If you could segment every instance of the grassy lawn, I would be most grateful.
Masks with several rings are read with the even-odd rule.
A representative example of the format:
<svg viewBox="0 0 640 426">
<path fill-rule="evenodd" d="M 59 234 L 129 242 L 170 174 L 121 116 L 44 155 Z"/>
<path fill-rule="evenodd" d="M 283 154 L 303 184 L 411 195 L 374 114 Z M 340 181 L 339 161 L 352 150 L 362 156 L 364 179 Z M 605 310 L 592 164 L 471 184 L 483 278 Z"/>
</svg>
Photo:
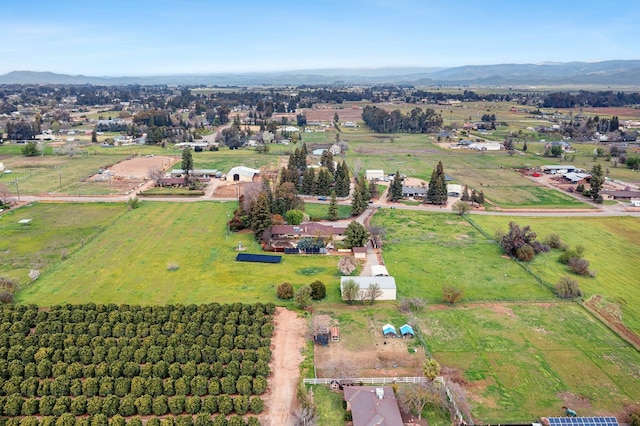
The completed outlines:
<svg viewBox="0 0 640 426">
<path fill-rule="evenodd" d="M 23 283 L 28 282 L 29 269 L 43 270 L 48 266 L 70 255 L 76 250 L 106 229 L 109 224 L 126 211 L 124 204 L 106 203 L 64 204 L 36 203 L 3 214 L 0 219 L 0 250 L 2 257 L 0 264 L 0 274 L 17 278 Z M 33 219 L 29 225 L 17 224 L 21 219 Z"/>
<path fill-rule="evenodd" d="M 454 308 L 432 309 L 420 316 L 420 328 L 434 357 L 443 365 L 453 369 L 473 392 L 468 397 L 474 416 L 486 423 L 525 422 L 541 416 L 558 415 L 564 402 L 563 397 L 572 394 L 584 399 L 584 405 L 578 408 L 580 415 L 620 414 L 625 405 L 640 399 L 640 389 L 637 385 L 640 375 L 640 354 L 573 303 L 546 304 L 462 305 Z"/>
<path fill-rule="evenodd" d="M 226 217 L 235 207 L 235 203 L 156 203 L 144 200 L 140 208 L 127 213 L 100 235 L 40 278 L 37 282 L 21 291 L 16 299 L 21 303 L 34 303 L 46 306 L 61 303 L 82 303 L 89 302 L 143 304 L 183 303 L 276 301 L 275 287 L 286 280 L 296 287 L 319 279 L 326 284 L 329 301 L 339 301 L 337 259 L 331 256 L 284 256 L 281 264 L 259 264 L 235 262 L 235 248 L 240 240 L 249 253 L 262 252 L 251 234 L 234 234 L 226 236 Z M 178 264 L 179 269 L 174 271 L 167 270 L 170 263 Z M 286 306 L 292 303 L 277 301 Z"/>
<path fill-rule="evenodd" d="M 305 212 L 310 216 L 311 220 L 327 220 L 329 204 L 305 202 Z M 350 205 L 338 205 L 338 213 L 339 219 L 347 219 L 351 217 L 351 212 L 352 210 Z"/>
<path fill-rule="evenodd" d="M 594 294 L 600 294 L 619 304 L 622 310 L 622 316 L 624 323 L 637 333 L 640 333 L 640 267 L 636 259 L 640 259 L 640 221 L 636 218 L 627 217 L 615 218 L 550 218 L 487 216 L 475 215 L 471 218 L 491 235 L 498 229 L 506 230 L 509 222 L 513 220 L 522 226 L 529 225 L 541 239 L 552 233 L 558 234 L 565 243 L 572 247 L 582 245 L 585 249 L 584 257 L 590 261 L 590 269 L 596 271 L 596 277 L 580 277 L 569 273 L 566 267 L 558 262 L 559 250 L 537 256 L 530 266 L 534 273 L 554 285 L 562 275 L 570 275 L 579 282 L 580 287 L 587 297 Z"/>
<path fill-rule="evenodd" d="M 433 214 L 386 209 L 379 209 L 371 221 L 385 228 L 387 237 L 383 250 L 383 255 L 387 267 L 391 275 L 396 277 L 399 297 L 421 297 L 431 301 L 440 301 L 442 294 L 441 290 L 443 285 L 452 285 L 464 289 L 466 300 L 552 300 L 553 296 L 548 289 L 538 284 L 535 279 L 512 260 L 502 258 L 500 249 L 493 241 L 489 240 L 457 215 Z"/>
<path fill-rule="evenodd" d="M 318 413 L 319 425 L 326 426 L 344 426 L 345 423 L 344 416 L 345 411 L 342 405 L 343 397 L 341 392 L 331 391 L 328 386 L 320 385 L 316 385 L 314 386 L 307 386 L 313 390 L 314 400 Z"/>
</svg>

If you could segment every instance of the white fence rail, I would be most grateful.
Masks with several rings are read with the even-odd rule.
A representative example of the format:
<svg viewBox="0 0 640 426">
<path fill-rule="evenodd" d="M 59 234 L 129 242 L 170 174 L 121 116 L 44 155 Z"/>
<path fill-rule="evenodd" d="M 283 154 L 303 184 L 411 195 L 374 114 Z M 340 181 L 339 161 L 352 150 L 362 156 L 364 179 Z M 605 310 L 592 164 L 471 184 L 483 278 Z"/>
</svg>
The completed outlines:
<svg viewBox="0 0 640 426">
<path fill-rule="evenodd" d="M 341 379 L 323 378 L 304 379 L 304 384 L 317 385 L 328 385 L 334 380 L 340 383 L 367 384 L 382 384 L 405 383 L 422 383 L 428 380 L 424 377 L 378 377 L 374 378 L 345 378 Z"/>
</svg>

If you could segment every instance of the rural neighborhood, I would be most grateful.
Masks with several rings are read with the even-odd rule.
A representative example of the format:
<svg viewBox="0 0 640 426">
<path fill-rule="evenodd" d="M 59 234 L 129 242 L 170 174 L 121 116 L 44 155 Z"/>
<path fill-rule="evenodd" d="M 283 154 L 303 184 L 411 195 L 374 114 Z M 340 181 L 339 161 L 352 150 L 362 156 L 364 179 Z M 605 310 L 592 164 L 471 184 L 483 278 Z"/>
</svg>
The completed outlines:
<svg viewBox="0 0 640 426">
<path fill-rule="evenodd" d="M 5 5 L 6 28 L 0 64 L 0 426 L 432 426 L 459 425 L 576 426 L 640 426 L 640 84 L 634 39 L 640 7 L 626 0 L 603 21 L 599 4 L 482 5 L 464 0 L 460 5 L 412 2 L 264 3 L 150 2 L 54 5 L 36 0 Z M 552 51 L 559 40 L 571 49 Z M 504 25 L 519 22 L 505 36 Z"/>
</svg>

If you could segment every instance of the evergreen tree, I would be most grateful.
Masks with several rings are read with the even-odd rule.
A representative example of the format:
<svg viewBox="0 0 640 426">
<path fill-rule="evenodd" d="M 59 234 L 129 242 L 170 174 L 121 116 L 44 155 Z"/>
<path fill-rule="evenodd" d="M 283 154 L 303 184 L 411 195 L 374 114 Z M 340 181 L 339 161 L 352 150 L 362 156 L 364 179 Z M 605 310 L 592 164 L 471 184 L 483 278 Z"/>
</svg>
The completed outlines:
<svg viewBox="0 0 640 426">
<path fill-rule="evenodd" d="M 96 143 L 98 142 L 97 137 L 97 132 L 95 128 L 94 128 L 91 135 L 91 141 L 92 143 Z"/>
<path fill-rule="evenodd" d="M 369 182 L 369 188 L 370 198 L 377 198 L 379 194 L 378 192 L 378 188 L 377 183 L 373 180 Z"/>
<path fill-rule="evenodd" d="M 461 200 L 466 202 L 470 201 L 469 191 L 468 190 L 468 186 L 466 185 L 464 185 L 463 194 L 462 192 Z"/>
<path fill-rule="evenodd" d="M 447 187 L 443 167 L 440 160 L 438 164 L 433 171 L 431 177 L 425 200 L 426 203 L 437 204 L 439 205 L 446 204 L 447 200 Z"/>
<path fill-rule="evenodd" d="M 347 197 L 349 194 L 350 186 L 349 171 L 347 166 L 344 161 L 338 165 L 336 172 L 335 183 L 336 195 L 339 197 Z"/>
<path fill-rule="evenodd" d="M 275 205 L 275 198 L 273 192 L 271 188 L 271 184 L 270 179 L 266 178 L 264 178 L 262 182 L 262 191 L 266 194 L 271 213 L 274 213 Z"/>
<path fill-rule="evenodd" d="M 485 197 L 483 191 L 478 192 L 477 201 L 479 205 L 483 205 L 485 202 Z"/>
<path fill-rule="evenodd" d="M 369 186 L 369 182 L 366 180 L 365 176 L 361 176 L 359 179 L 358 184 L 357 186 L 362 195 L 362 199 L 365 203 L 369 202 L 371 198 L 371 194 Z"/>
<path fill-rule="evenodd" d="M 470 200 L 472 204 L 473 206 L 473 204 L 478 202 L 478 195 L 475 189 L 473 189 L 470 198 Z"/>
<path fill-rule="evenodd" d="M 190 147 L 184 147 L 182 154 L 182 162 L 181 166 L 185 173 L 185 184 L 189 184 L 190 174 L 193 169 L 193 160 L 191 151 Z"/>
<path fill-rule="evenodd" d="M 397 171 L 390 185 L 388 195 L 388 199 L 393 202 L 395 202 L 402 198 L 402 180 L 398 170 Z"/>
<path fill-rule="evenodd" d="M 296 159 L 293 153 L 289 155 L 289 156 L 287 168 L 291 170 L 291 169 L 295 169 L 297 168 L 297 164 Z M 296 150 L 297 152 L 297 149 Z"/>
<path fill-rule="evenodd" d="M 525 140 L 523 147 L 522 146 L 522 151 L 525 151 L 526 152 L 528 148 L 527 143 Z"/>
<path fill-rule="evenodd" d="M 591 171 L 591 177 L 590 184 L 591 188 L 589 194 L 592 199 L 597 202 L 602 202 L 602 198 L 599 193 L 602 188 L 603 184 L 605 180 L 603 173 L 602 168 L 600 164 L 595 164 Z"/>
<path fill-rule="evenodd" d="M 332 180 L 332 176 L 326 168 L 322 168 L 319 172 L 316 187 L 316 191 L 317 195 L 325 196 L 329 195 L 330 191 L 330 187 Z"/>
<path fill-rule="evenodd" d="M 304 171 L 303 176 L 300 193 L 308 195 L 315 195 L 315 169 L 309 168 Z"/>
<path fill-rule="evenodd" d="M 260 239 L 264 230 L 271 226 L 271 216 L 269 202 L 266 193 L 261 192 L 256 200 L 252 203 L 251 212 L 251 229 L 255 232 L 255 237 L 258 241 Z"/>
<path fill-rule="evenodd" d="M 331 200 L 329 205 L 328 214 L 328 218 L 330 221 L 334 221 L 338 220 L 339 216 L 336 194 L 336 192 L 332 190 L 331 196 Z"/>
<path fill-rule="evenodd" d="M 366 201 L 363 200 L 362 196 L 362 192 L 357 186 L 356 188 L 353 195 L 352 204 L 352 215 L 356 216 L 359 215 L 365 211 L 366 207 Z"/>
</svg>

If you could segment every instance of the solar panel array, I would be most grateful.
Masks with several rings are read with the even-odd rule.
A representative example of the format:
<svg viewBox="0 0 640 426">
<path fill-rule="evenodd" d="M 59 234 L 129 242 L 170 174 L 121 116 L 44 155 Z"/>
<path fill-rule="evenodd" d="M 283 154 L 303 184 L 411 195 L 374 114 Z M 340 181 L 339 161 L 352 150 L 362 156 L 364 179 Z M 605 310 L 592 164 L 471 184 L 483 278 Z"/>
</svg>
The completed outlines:
<svg viewBox="0 0 640 426">
<path fill-rule="evenodd" d="M 251 254 L 241 253 L 236 256 L 236 261 L 252 262 L 269 263 L 280 263 L 282 256 L 269 255 L 255 254 Z"/>
<path fill-rule="evenodd" d="M 549 417 L 547 419 L 550 426 L 619 426 L 616 417 Z"/>
</svg>

